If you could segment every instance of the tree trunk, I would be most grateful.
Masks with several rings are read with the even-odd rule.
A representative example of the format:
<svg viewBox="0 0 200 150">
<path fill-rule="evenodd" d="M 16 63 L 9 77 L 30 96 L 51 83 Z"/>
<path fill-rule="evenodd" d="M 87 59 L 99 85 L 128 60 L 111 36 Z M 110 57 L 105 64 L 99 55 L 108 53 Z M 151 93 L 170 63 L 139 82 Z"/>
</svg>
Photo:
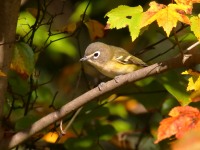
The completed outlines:
<svg viewBox="0 0 200 150">
<path fill-rule="evenodd" d="M 6 74 L 8 74 L 7 73 L 9 69 L 12 56 L 12 52 L 14 47 L 15 41 L 15 37 L 17 21 L 19 12 L 20 4 L 20 0 L 1 0 L 0 5 L 0 71 Z M 0 75 L 0 140 L 1 142 L 4 134 L 3 111 L 7 86 L 7 76 L 4 76 Z"/>
</svg>

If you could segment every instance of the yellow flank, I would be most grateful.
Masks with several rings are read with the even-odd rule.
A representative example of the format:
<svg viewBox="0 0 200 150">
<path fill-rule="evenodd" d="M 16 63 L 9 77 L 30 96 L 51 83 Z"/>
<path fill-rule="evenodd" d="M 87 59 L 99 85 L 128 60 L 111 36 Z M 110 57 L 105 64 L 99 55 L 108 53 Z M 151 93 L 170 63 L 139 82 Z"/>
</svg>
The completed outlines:
<svg viewBox="0 0 200 150">
<path fill-rule="evenodd" d="M 109 61 L 108 63 L 104 64 L 96 64 L 96 68 L 103 74 L 111 78 L 114 78 L 116 76 L 129 73 L 141 68 L 142 67 L 132 64 L 122 64 L 116 61 Z"/>
</svg>

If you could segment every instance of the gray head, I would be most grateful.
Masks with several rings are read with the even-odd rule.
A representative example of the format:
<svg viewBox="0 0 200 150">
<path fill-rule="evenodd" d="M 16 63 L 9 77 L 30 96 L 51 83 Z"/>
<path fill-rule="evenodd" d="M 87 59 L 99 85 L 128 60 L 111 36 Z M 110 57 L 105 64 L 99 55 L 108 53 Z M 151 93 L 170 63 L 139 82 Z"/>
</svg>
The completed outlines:
<svg viewBox="0 0 200 150">
<path fill-rule="evenodd" d="M 93 43 L 92 43 L 87 47 L 83 58 L 80 59 L 80 61 L 87 61 L 92 64 L 103 64 L 112 58 L 113 55 L 110 50 L 110 46 L 106 44 L 99 42 L 95 42 Z"/>
</svg>

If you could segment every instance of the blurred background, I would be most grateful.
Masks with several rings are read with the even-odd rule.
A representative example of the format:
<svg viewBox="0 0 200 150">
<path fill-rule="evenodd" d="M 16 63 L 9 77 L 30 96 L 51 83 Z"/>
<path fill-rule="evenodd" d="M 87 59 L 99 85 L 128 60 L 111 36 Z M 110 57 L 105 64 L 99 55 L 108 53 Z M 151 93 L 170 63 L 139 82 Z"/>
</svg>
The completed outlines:
<svg viewBox="0 0 200 150">
<path fill-rule="evenodd" d="M 177 55 L 179 51 L 175 38 L 171 36 L 167 38 L 165 32 L 154 23 L 144 30 L 136 40 L 132 43 L 128 28 L 120 29 L 105 30 L 107 20 L 106 13 L 121 5 L 127 5 L 133 7 L 141 5 L 145 12 L 149 7 L 149 0 L 138 1 L 126 0 L 61 0 L 23 0 L 21 6 L 17 28 L 17 33 L 19 40 L 17 47 L 21 54 L 22 64 L 27 68 L 21 71 L 15 67 L 11 73 L 9 81 L 10 87 L 8 94 L 8 101 L 5 111 L 7 115 L 7 123 L 16 131 L 23 129 L 31 125 L 34 121 L 51 112 L 58 109 L 63 105 L 96 86 L 103 81 L 109 80 L 87 64 L 82 64 L 78 61 L 83 55 L 86 48 L 92 42 L 99 41 L 124 48 L 132 54 L 140 58 L 149 64 L 166 60 Z M 75 120 L 67 134 L 62 136 L 58 140 L 59 127 L 59 123 L 55 124 L 36 136 L 25 144 L 27 148 L 46 149 L 63 149 L 76 150 L 85 149 L 90 150 L 106 149 L 115 150 L 124 149 L 128 150 L 135 149 L 145 150 L 150 149 L 168 149 L 166 142 L 155 145 L 156 131 L 160 121 L 169 111 L 173 107 L 180 104 L 169 92 L 175 85 L 170 85 L 175 83 L 179 80 L 180 84 L 177 88 L 187 84 L 186 78 L 180 76 L 180 72 L 184 69 L 177 69 L 163 75 L 152 77 L 133 83 L 123 86 L 108 94 L 100 97 L 86 105 Z M 179 24 L 176 29 L 181 45 L 183 49 L 190 45 L 195 39 L 186 26 Z M 64 127 L 73 115 L 73 113 L 64 119 Z M 167 4 L 172 1 L 159 1 L 162 3 Z M 185 92 L 184 88 L 181 92 Z"/>
</svg>

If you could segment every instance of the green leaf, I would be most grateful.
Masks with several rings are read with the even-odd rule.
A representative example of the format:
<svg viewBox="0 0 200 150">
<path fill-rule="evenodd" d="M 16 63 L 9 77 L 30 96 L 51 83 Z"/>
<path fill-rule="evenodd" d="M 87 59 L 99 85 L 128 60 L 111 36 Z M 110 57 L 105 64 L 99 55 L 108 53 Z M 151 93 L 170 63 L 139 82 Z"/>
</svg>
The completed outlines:
<svg viewBox="0 0 200 150">
<path fill-rule="evenodd" d="M 190 99 L 189 94 L 186 90 L 187 86 L 187 82 L 181 75 L 177 75 L 177 73 L 173 72 L 169 72 L 167 73 L 163 74 L 165 75 L 160 76 L 157 78 L 162 85 L 164 86 L 167 91 L 175 97 L 180 104 L 184 106 L 185 105 L 189 104 L 191 102 Z"/>
<path fill-rule="evenodd" d="M 123 120 L 115 120 L 117 121 L 113 121 L 112 124 L 115 129 L 117 132 L 121 132 L 128 131 L 133 129 L 133 127 L 130 123 Z"/>
<path fill-rule="evenodd" d="M 39 119 L 38 117 L 31 115 L 27 116 L 26 116 L 17 121 L 15 125 L 15 128 L 17 131 L 25 129 L 31 126 L 35 121 Z"/>
<path fill-rule="evenodd" d="M 27 76 L 31 75 L 34 69 L 35 64 L 34 61 L 34 54 L 31 48 L 28 44 L 21 42 L 17 43 L 16 43 L 14 51 L 13 58 L 11 64 L 11 68 L 18 72 L 19 73 L 23 75 L 29 75 Z"/>
<path fill-rule="evenodd" d="M 143 10 L 141 6 L 134 7 L 124 6 L 126 5 L 122 5 L 118 7 L 114 9 L 113 9 L 105 15 L 108 17 L 109 17 L 107 23 L 108 24 L 110 29 L 117 28 L 115 29 L 119 29 L 124 28 L 128 26 L 129 28 L 130 33 L 133 41 L 137 38 L 140 32 L 140 25 L 142 17 L 142 14 Z"/>
<path fill-rule="evenodd" d="M 79 2 L 79 3 L 75 9 L 73 10 L 73 14 L 70 16 L 69 21 L 72 22 L 76 22 L 80 21 L 80 18 L 83 14 L 86 7 L 87 7 L 87 11 L 85 12 L 87 16 L 88 15 L 90 14 L 92 9 L 91 10 L 92 6 L 91 5 L 87 6 L 88 5 L 88 1 L 81 1 L 83 2 Z"/>
<path fill-rule="evenodd" d="M 161 149 L 159 145 L 158 144 L 154 144 L 154 140 L 156 140 L 151 136 L 146 135 L 145 137 L 143 134 L 143 136 L 140 140 L 138 148 L 139 149 L 143 150 L 142 149 L 144 150 L 147 149 L 145 150 L 149 149 L 153 150 L 157 150 Z"/>
<path fill-rule="evenodd" d="M 30 88 L 29 84 L 27 80 L 25 80 L 19 76 L 16 72 L 12 71 L 10 71 L 8 75 L 8 80 L 10 87 L 11 85 L 12 91 L 13 92 L 20 95 L 25 95 L 29 92 Z"/>
<path fill-rule="evenodd" d="M 80 149 L 82 150 L 86 150 L 90 149 L 92 145 L 94 142 L 94 141 L 93 137 L 86 136 L 86 137 L 73 138 L 69 139 L 64 143 L 66 144 L 64 144 L 67 149 L 80 150 Z"/>
<path fill-rule="evenodd" d="M 43 26 L 39 26 L 35 32 L 34 31 L 33 45 L 35 45 L 39 48 L 45 47 L 46 46 L 50 44 L 50 45 L 48 48 L 49 50 L 60 53 L 63 53 L 72 57 L 76 57 L 77 55 L 76 47 L 73 44 L 70 39 L 71 38 L 65 38 L 69 35 L 65 34 L 62 34 L 58 32 L 52 31 L 50 32 L 55 35 L 49 36 L 49 26 L 45 25 L 41 25 Z M 24 38 L 25 41 L 30 41 L 31 36 L 33 33 L 33 28 L 32 28 L 35 24 L 36 19 L 28 12 L 26 11 L 24 11 L 20 13 L 20 16 L 18 20 L 17 27 L 17 34 Z"/>
<path fill-rule="evenodd" d="M 128 115 L 126 108 L 123 106 L 125 105 L 123 105 L 119 103 L 120 104 L 115 104 L 113 107 L 113 104 L 108 104 L 110 112 L 110 114 L 115 115 L 117 115 L 123 118 L 126 118 Z"/>
<path fill-rule="evenodd" d="M 102 129 L 100 130 L 102 131 L 98 132 L 100 140 L 110 140 L 116 133 L 115 128 L 114 130 L 113 126 L 108 124 L 109 125 L 102 125 L 98 126 L 98 129 Z"/>
<path fill-rule="evenodd" d="M 199 41 L 200 39 L 200 17 L 198 16 L 194 16 L 190 18 L 191 24 L 191 29 L 194 33 L 195 35 L 198 39 Z"/>
</svg>

